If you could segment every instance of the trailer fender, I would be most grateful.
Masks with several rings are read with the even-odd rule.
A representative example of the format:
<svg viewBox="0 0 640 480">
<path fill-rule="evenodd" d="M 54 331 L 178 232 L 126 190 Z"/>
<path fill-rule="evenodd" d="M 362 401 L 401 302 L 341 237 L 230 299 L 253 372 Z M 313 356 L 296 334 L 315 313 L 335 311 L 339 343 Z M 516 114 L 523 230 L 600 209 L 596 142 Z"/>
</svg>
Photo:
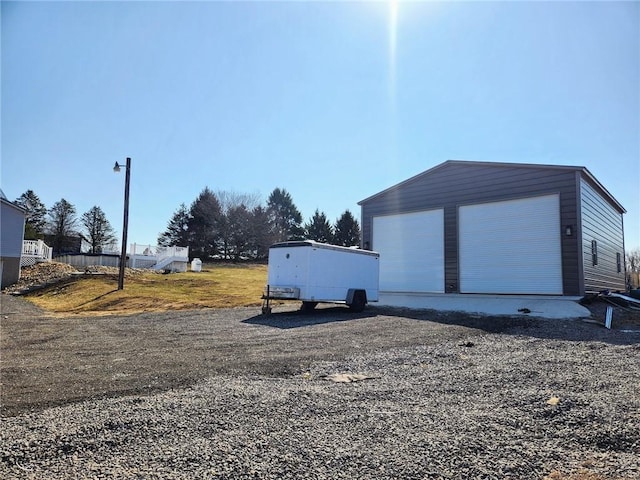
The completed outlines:
<svg viewBox="0 0 640 480">
<path fill-rule="evenodd" d="M 355 312 L 359 312 L 363 311 L 367 303 L 366 290 L 360 289 L 349 289 L 347 295 L 346 303 L 349 305 L 350 309 Z"/>
</svg>

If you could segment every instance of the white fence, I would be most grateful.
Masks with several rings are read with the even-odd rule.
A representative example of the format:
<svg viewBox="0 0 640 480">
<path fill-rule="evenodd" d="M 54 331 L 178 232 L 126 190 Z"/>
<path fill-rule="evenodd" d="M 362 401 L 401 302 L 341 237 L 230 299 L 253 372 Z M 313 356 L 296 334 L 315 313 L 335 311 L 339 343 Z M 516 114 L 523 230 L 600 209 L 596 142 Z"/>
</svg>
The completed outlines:
<svg viewBox="0 0 640 480">
<path fill-rule="evenodd" d="M 188 260 L 189 247 L 172 246 L 168 247 L 147 245 L 140 245 L 135 243 L 130 245 L 129 254 L 129 265 L 133 268 L 149 268 L 157 270 L 168 270 L 172 271 L 185 272 L 187 268 Z"/>
<path fill-rule="evenodd" d="M 132 268 L 162 270 L 166 270 L 174 272 L 183 272 L 187 271 L 189 247 L 182 247 L 176 246 L 166 247 L 146 245 L 131 244 L 129 253 L 127 255 L 127 261 L 126 266 Z M 96 265 L 119 267 L 120 263 L 120 254 L 116 253 L 109 253 L 95 254 L 83 253 L 85 254 L 62 255 L 56 257 L 56 261 L 69 264 L 75 267 L 84 267 Z"/>
<path fill-rule="evenodd" d="M 76 254 L 72 255 L 65 255 L 57 256 L 55 260 L 61 263 L 65 263 L 73 266 L 77 268 L 98 265 L 103 266 L 118 267 L 119 265 L 120 256 L 112 254 Z"/>
<path fill-rule="evenodd" d="M 24 240 L 23 243 L 20 265 L 21 267 L 34 265 L 35 263 L 42 262 L 50 262 L 52 259 L 52 249 L 41 240 Z"/>
</svg>

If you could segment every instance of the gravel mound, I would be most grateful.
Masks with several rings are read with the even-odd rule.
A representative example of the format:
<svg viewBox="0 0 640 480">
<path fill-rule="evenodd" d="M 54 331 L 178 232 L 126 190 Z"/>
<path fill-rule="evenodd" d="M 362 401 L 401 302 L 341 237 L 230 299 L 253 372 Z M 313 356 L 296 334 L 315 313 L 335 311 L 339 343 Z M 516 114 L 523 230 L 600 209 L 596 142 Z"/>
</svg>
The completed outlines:
<svg viewBox="0 0 640 480">
<path fill-rule="evenodd" d="M 79 273 L 76 268 L 66 263 L 54 262 L 44 262 L 22 268 L 20 274 L 20 278 L 18 282 L 6 288 L 3 292 L 13 294 L 27 290 L 36 286 L 45 285 L 57 282 Z"/>
<path fill-rule="evenodd" d="M 18 282 L 4 289 L 3 292 L 8 294 L 19 295 L 63 281 L 73 276 L 82 274 L 93 275 L 97 274 L 112 275 L 119 275 L 119 268 L 97 265 L 92 265 L 84 267 L 79 270 L 75 267 L 66 263 L 56 262 L 41 262 L 31 266 L 22 267 L 19 281 Z M 129 278 L 143 274 L 157 271 L 146 269 L 137 269 L 125 268 L 125 277 Z"/>
<path fill-rule="evenodd" d="M 2 419 L 0 478 L 16 478 L 275 479 L 585 479 L 640 479 L 640 343 L 614 344 L 482 332 L 460 339 L 351 356 L 341 361 L 317 361 L 301 373 L 280 378 L 257 375 L 219 375 L 188 388 L 152 395 L 90 401 Z M 335 378 L 351 378 L 342 383 Z"/>
</svg>

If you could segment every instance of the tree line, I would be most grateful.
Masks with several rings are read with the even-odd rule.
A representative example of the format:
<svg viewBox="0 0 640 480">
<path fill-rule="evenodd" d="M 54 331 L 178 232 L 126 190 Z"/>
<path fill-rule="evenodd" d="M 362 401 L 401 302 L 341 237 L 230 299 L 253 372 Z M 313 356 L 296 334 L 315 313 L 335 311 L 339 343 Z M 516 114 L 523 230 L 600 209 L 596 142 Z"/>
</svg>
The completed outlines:
<svg viewBox="0 0 640 480">
<path fill-rule="evenodd" d="M 157 241 L 159 246 L 190 246 L 190 258 L 233 260 L 259 260 L 267 257 L 269 246 L 276 242 L 307 239 L 344 246 L 360 246 L 360 226 L 348 209 L 331 225 L 325 213 L 317 209 L 312 217 L 305 223 L 291 196 L 285 189 L 277 188 L 272 191 L 264 205 L 257 195 L 223 191 L 214 192 L 206 186 L 188 208 L 183 202 L 169 220 L 165 231 L 159 234 Z M 100 206 L 94 206 L 78 218 L 75 206 L 63 198 L 48 209 L 32 190 L 28 190 L 13 202 L 26 211 L 24 238 L 28 240 L 43 239 L 52 247 L 55 255 L 80 251 L 79 241 L 84 240 L 88 246 L 89 253 L 100 253 L 117 250 L 117 240 L 114 230 Z"/>
<path fill-rule="evenodd" d="M 48 209 L 36 194 L 31 190 L 27 190 L 13 202 L 25 210 L 25 225 L 24 236 L 25 240 L 44 240 L 53 249 L 54 255 L 79 251 L 80 243 L 84 240 L 89 246 L 89 253 L 101 253 L 105 250 L 115 250 L 117 243 L 115 232 L 102 209 L 98 206 L 93 206 L 78 218 L 75 206 L 63 198 Z"/>
<path fill-rule="evenodd" d="M 190 245 L 190 257 L 195 257 L 205 260 L 214 259 L 235 260 L 248 259 L 257 260 L 266 258 L 269 246 L 277 242 L 307 239 L 344 246 L 360 246 L 360 226 L 348 209 L 332 225 L 328 220 L 325 213 L 317 209 L 309 221 L 303 224 L 302 215 L 295 205 L 291 196 L 285 189 L 277 188 L 272 191 L 264 206 L 256 196 L 225 191 L 213 192 L 206 186 L 188 208 L 184 203 L 179 206 L 168 223 L 167 229 L 158 237 L 158 244 L 162 246 L 177 245 Z"/>
</svg>

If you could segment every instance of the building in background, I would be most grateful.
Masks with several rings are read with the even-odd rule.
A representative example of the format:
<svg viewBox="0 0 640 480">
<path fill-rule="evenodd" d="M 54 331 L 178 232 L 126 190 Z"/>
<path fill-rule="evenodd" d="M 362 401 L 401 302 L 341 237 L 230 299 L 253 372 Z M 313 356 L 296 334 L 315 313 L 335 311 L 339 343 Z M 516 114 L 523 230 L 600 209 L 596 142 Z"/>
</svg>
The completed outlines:
<svg viewBox="0 0 640 480">
<path fill-rule="evenodd" d="M 20 263 L 23 246 L 25 222 L 25 210 L 8 200 L 0 189 L 0 277 L 1 279 L 0 288 L 4 288 L 17 282 L 20 277 Z"/>
</svg>

